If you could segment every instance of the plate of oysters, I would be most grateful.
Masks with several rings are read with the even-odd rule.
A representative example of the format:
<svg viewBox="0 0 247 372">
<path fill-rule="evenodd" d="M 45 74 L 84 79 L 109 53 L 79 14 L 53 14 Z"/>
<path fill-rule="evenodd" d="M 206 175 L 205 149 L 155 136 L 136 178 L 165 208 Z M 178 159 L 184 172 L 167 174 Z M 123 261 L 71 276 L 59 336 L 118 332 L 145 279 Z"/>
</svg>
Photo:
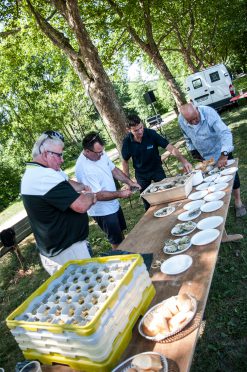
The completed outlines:
<svg viewBox="0 0 247 372">
<path fill-rule="evenodd" d="M 181 175 L 174 178 L 174 179 L 167 182 L 163 181 L 159 184 L 150 185 L 145 191 L 145 193 L 154 193 L 159 192 L 170 189 L 176 187 L 180 186 L 186 183 L 187 179 L 191 176 L 189 175 Z"/>
<path fill-rule="evenodd" d="M 181 224 L 176 224 L 171 231 L 172 235 L 177 236 L 182 236 L 190 234 L 193 230 L 194 231 L 197 225 L 196 223 L 192 221 L 187 221 L 189 222 L 179 223 Z"/>
<path fill-rule="evenodd" d="M 184 222 L 189 221 L 195 219 L 201 214 L 201 212 L 200 208 L 196 208 L 191 210 L 190 210 L 182 213 L 178 215 L 177 219 Z"/>
<path fill-rule="evenodd" d="M 164 217 L 169 215 L 175 211 L 175 207 L 171 206 L 167 206 L 169 207 L 165 207 L 158 210 L 154 212 L 154 216 L 159 218 Z"/>
<path fill-rule="evenodd" d="M 191 239 L 187 236 L 181 237 L 183 238 L 173 240 L 171 239 L 165 240 L 165 244 L 163 250 L 164 253 L 170 255 L 175 255 L 184 252 L 190 248 L 192 244 L 191 243 Z"/>
<path fill-rule="evenodd" d="M 147 339 L 155 341 L 160 341 L 177 333 L 181 331 L 185 326 L 191 322 L 195 315 L 197 310 L 197 302 L 195 298 L 188 294 L 184 293 L 176 296 L 173 296 L 151 308 L 144 316 L 139 323 L 138 330 L 141 335 Z"/>
</svg>

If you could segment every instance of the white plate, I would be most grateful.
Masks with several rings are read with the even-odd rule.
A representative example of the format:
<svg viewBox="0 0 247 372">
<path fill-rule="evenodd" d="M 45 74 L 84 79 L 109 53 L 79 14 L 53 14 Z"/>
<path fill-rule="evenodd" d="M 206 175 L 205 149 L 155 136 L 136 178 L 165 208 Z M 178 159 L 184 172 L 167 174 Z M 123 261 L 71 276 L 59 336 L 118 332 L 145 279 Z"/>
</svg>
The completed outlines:
<svg viewBox="0 0 247 372">
<path fill-rule="evenodd" d="M 194 235 L 191 240 L 193 245 L 205 245 L 210 243 L 216 240 L 218 237 L 220 233 L 220 231 L 216 229 L 207 229 L 199 232 Z M 178 257 L 180 257 L 179 255 Z"/>
<path fill-rule="evenodd" d="M 161 264 L 161 272 L 168 275 L 176 275 L 181 273 L 185 271 L 191 266 L 193 261 L 191 256 L 187 255 L 179 255 L 172 257 Z"/>
<path fill-rule="evenodd" d="M 219 183 L 212 185 L 208 188 L 208 191 L 211 192 L 220 191 L 226 189 L 228 187 L 228 183 L 224 182 L 220 182 L 222 183 Z"/>
<path fill-rule="evenodd" d="M 193 209 L 182 213 L 178 215 L 177 219 L 184 222 L 196 219 L 201 213 L 200 209 L 194 216 L 189 216 L 190 213 L 192 213 Z M 196 207 L 195 209 L 197 209 Z"/>
<path fill-rule="evenodd" d="M 199 207 L 205 203 L 205 200 L 199 199 L 201 200 L 196 200 L 188 203 L 183 206 L 184 209 L 187 210 L 191 210 L 199 208 Z"/>
<path fill-rule="evenodd" d="M 229 159 L 231 160 L 227 160 L 227 166 L 229 166 L 235 163 L 235 159 Z"/>
<path fill-rule="evenodd" d="M 219 174 L 215 174 L 204 178 L 203 182 L 207 182 L 205 183 L 209 182 L 212 182 L 216 180 L 220 175 Z"/>
<path fill-rule="evenodd" d="M 113 369 L 112 372 L 125 372 L 132 367 L 132 361 L 136 356 L 141 355 L 156 355 L 160 356 L 161 362 L 163 368 L 158 371 L 163 372 L 167 372 L 168 370 L 168 363 L 166 359 L 162 354 L 155 352 L 145 352 L 133 356 L 123 362 Z"/>
<path fill-rule="evenodd" d="M 209 175 L 219 174 L 220 173 L 220 169 L 217 167 L 208 172 Z"/>
<path fill-rule="evenodd" d="M 224 220 L 223 217 L 219 216 L 210 216 L 212 217 L 205 218 L 198 222 L 197 227 L 198 229 L 202 230 L 209 229 L 213 229 L 219 226 L 223 223 Z"/>
<path fill-rule="evenodd" d="M 211 193 L 207 195 L 204 197 L 204 201 L 209 202 L 222 199 L 226 194 L 224 191 L 216 191 L 218 192 Z"/>
<path fill-rule="evenodd" d="M 213 182 L 217 183 L 226 183 L 233 179 L 233 176 L 231 175 L 225 175 L 227 176 L 222 176 L 218 178 Z"/>
<path fill-rule="evenodd" d="M 143 321 L 148 314 L 156 311 L 160 306 L 164 307 L 165 302 L 169 300 L 169 298 L 154 306 L 150 309 L 146 313 L 141 320 L 138 325 L 138 330 L 141 335 L 145 338 L 149 340 L 156 341 L 160 341 L 175 334 L 176 334 L 182 330 L 194 317 L 196 313 L 197 309 L 197 303 L 196 299 L 192 296 L 188 295 L 190 297 L 192 304 L 193 308 L 192 309 L 192 314 L 190 318 L 179 328 L 178 328 L 172 332 L 164 334 L 161 333 L 155 336 L 151 337 L 152 336 L 147 336 L 142 330 Z M 114 371 L 116 372 L 120 372 L 120 371 Z M 177 256 L 180 257 L 182 256 Z"/>
<path fill-rule="evenodd" d="M 196 200 L 201 199 L 208 194 L 208 190 L 204 190 L 202 191 L 198 191 L 190 194 L 188 197 L 190 200 Z"/>
<path fill-rule="evenodd" d="M 235 173 L 238 169 L 237 167 L 231 167 L 226 169 L 225 169 L 219 173 L 222 175 L 227 175 Z"/>
<path fill-rule="evenodd" d="M 205 204 L 200 207 L 201 211 L 204 212 L 212 212 L 219 209 L 223 206 L 224 202 L 220 200 L 216 200 L 218 201 L 213 201 Z"/>
<path fill-rule="evenodd" d="M 209 187 L 211 183 L 209 182 L 203 182 L 202 184 L 198 185 L 195 189 L 198 191 L 202 191 L 208 189 L 208 187 Z"/>
<path fill-rule="evenodd" d="M 193 228 L 191 230 L 183 232 L 184 233 L 177 233 L 173 231 L 175 230 L 176 232 L 176 229 L 175 229 L 177 225 L 175 226 L 174 227 L 171 231 L 172 235 L 180 237 L 180 236 L 184 236 L 189 234 L 193 231 L 194 231 L 196 227 L 196 223 L 194 222 L 192 222 L 193 226 Z"/>
<path fill-rule="evenodd" d="M 166 254 L 171 255 L 176 255 L 181 253 L 184 252 L 190 248 L 192 244 L 191 245 L 191 240 L 186 246 L 185 248 L 181 250 L 177 250 L 174 252 L 168 252 L 166 249 L 166 244 L 163 248 L 163 252 Z M 177 243 L 178 243 L 180 239 L 175 239 L 177 240 L 173 240 Z"/>
<path fill-rule="evenodd" d="M 161 217 L 165 217 L 169 215 L 175 211 L 175 207 L 169 206 L 167 207 L 165 207 L 160 209 L 155 212 L 154 211 L 154 216 L 159 218 Z M 165 212 L 165 214 L 162 214 L 160 215 L 158 214 L 162 212 Z"/>
</svg>

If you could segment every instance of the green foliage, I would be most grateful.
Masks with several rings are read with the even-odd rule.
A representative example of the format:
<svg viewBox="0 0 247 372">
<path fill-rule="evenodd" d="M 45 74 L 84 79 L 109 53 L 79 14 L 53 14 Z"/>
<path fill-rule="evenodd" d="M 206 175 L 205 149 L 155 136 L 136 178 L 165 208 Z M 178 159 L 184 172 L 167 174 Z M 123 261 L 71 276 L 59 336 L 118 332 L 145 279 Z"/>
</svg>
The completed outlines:
<svg viewBox="0 0 247 372">
<path fill-rule="evenodd" d="M 11 164 L 5 163 L 0 162 L 0 171 L 1 189 L 0 208 L 0 212 L 6 208 L 12 202 L 18 198 L 20 190 L 20 183 L 21 173 L 19 169 L 19 173 Z"/>
</svg>

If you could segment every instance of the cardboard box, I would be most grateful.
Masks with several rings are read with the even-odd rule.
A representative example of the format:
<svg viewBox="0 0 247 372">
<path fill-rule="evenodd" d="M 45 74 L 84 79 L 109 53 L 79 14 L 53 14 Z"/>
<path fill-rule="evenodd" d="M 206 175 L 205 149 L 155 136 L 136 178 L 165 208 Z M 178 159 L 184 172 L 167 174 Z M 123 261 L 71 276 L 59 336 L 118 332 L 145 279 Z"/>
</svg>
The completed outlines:
<svg viewBox="0 0 247 372">
<path fill-rule="evenodd" d="M 184 184 L 178 185 L 174 187 L 164 190 L 156 192 L 151 192 L 153 193 L 147 192 L 147 191 L 154 186 L 162 185 L 163 184 L 169 183 L 177 179 L 179 176 L 169 178 L 165 178 L 161 181 L 156 183 L 153 183 L 146 188 L 141 195 L 151 206 L 154 205 L 162 204 L 168 202 L 186 199 L 192 190 L 192 183 L 193 175 L 190 175 L 186 180 Z"/>
</svg>

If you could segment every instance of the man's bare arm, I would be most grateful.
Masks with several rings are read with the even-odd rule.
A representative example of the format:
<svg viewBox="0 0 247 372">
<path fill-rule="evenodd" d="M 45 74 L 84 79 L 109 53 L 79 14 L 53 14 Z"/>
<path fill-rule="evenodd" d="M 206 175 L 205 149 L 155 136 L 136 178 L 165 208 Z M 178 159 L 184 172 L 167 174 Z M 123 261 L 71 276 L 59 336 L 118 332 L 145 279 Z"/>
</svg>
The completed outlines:
<svg viewBox="0 0 247 372">
<path fill-rule="evenodd" d="M 185 171 L 188 172 L 192 170 L 192 165 L 187 160 L 180 152 L 177 148 L 170 144 L 168 144 L 168 146 L 166 148 L 171 154 L 172 155 L 176 157 L 183 165 Z"/>
<path fill-rule="evenodd" d="M 82 193 L 84 194 L 80 194 L 76 200 L 70 205 L 70 208 L 74 211 L 80 213 L 86 213 L 89 208 L 94 204 L 96 203 L 97 199 L 96 194 L 92 193 Z"/>
<path fill-rule="evenodd" d="M 122 160 L 123 173 L 129 177 L 129 166 L 128 161 L 124 160 Z"/>
<path fill-rule="evenodd" d="M 78 192 L 85 191 L 89 192 L 92 191 L 90 187 L 86 185 L 85 185 L 82 183 L 77 182 L 77 181 L 69 179 L 71 180 L 68 181 L 73 188 Z"/>
</svg>

